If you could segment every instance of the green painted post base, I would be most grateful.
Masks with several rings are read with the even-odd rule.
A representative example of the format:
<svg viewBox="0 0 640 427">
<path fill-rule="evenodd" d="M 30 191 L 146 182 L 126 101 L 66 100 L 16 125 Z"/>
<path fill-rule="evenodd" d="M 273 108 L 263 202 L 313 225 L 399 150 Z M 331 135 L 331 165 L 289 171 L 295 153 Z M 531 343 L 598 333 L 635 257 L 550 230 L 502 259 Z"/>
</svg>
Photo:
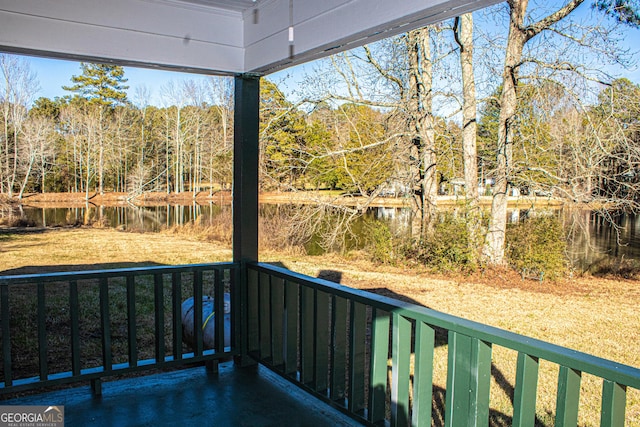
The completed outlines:
<svg viewBox="0 0 640 427">
<path fill-rule="evenodd" d="M 207 372 L 217 374 L 219 371 L 219 361 L 217 360 L 209 360 L 205 362 L 205 368 Z"/>
<path fill-rule="evenodd" d="M 91 390 L 94 397 L 101 397 L 102 395 L 102 382 L 100 378 L 96 378 L 98 379 L 92 379 L 91 382 Z"/>
</svg>

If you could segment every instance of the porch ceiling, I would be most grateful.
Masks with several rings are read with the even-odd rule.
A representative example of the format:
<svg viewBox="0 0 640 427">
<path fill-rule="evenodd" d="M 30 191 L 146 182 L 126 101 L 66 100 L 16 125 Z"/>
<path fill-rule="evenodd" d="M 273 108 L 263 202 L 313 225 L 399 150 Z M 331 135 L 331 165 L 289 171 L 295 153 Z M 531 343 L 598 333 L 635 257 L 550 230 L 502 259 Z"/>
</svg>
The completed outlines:
<svg viewBox="0 0 640 427">
<path fill-rule="evenodd" d="M 265 74 L 384 38 L 499 2 L 499 0 L 292 0 L 185 0 L 0 0 L 0 51 L 69 59 L 104 62 L 214 74 L 254 73 Z M 292 22 L 294 29 L 293 48 L 289 42 L 289 27 Z"/>
</svg>

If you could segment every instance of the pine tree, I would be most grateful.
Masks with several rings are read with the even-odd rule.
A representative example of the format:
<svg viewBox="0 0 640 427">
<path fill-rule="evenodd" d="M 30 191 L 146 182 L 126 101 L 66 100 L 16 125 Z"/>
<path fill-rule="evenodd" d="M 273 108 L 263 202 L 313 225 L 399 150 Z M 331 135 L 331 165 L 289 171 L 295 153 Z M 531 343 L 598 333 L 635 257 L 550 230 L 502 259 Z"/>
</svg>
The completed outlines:
<svg viewBox="0 0 640 427">
<path fill-rule="evenodd" d="M 98 192 L 104 195 L 105 143 L 105 119 L 114 109 L 118 105 L 126 104 L 127 100 L 126 90 L 129 86 L 123 85 L 128 81 L 124 77 L 124 69 L 120 66 L 105 64 L 81 63 L 82 75 L 72 77 L 73 86 L 63 86 L 64 90 L 75 92 L 77 97 L 88 100 L 88 105 L 97 107 L 98 117 L 98 134 L 97 138 L 98 148 Z M 91 177 L 87 176 L 86 198 L 89 199 L 88 186 Z"/>
<path fill-rule="evenodd" d="M 130 87 L 123 84 L 128 81 L 124 76 L 124 69 L 120 66 L 105 64 L 81 63 L 82 74 L 78 76 L 72 76 L 71 79 L 74 85 L 70 86 L 63 86 L 63 89 L 75 93 L 79 96 L 89 100 L 90 103 L 112 108 L 119 104 L 125 104 L 127 101 L 126 89 Z"/>
<path fill-rule="evenodd" d="M 640 5 L 637 0 L 596 0 L 591 7 L 605 13 L 607 16 L 611 17 L 620 23 L 636 28 L 640 27 Z"/>
</svg>

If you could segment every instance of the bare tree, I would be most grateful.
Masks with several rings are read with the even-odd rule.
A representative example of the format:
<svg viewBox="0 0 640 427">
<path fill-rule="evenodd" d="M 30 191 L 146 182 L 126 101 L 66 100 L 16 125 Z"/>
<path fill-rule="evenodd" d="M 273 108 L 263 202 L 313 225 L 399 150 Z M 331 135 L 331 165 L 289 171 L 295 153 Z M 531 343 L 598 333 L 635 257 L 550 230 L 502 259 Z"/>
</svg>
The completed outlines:
<svg viewBox="0 0 640 427">
<path fill-rule="evenodd" d="M 480 229 L 479 195 L 478 190 L 477 135 L 477 108 L 473 58 L 473 15 L 469 13 L 455 19 L 454 36 L 459 47 L 461 71 L 463 103 L 462 116 L 462 142 L 466 208 L 467 208 L 467 230 L 469 239 L 470 253 L 475 254 L 479 245 Z"/>
<path fill-rule="evenodd" d="M 213 195 L 214 183 L 216 180 L 219 182 L 221 189 L 225 189 L 231 183 L 232 169 L 232 147 L 231 140 L 233 124 L 234 94 L 233 82 L 230 78 L 222 77 L 210 77 L 207 81 L 207 101 L 210 106 L 210 115 L 209 120 L 213 122 L 212 125 L 211 136 L 206 147 L 208 160 L 209 195 Z"/>
<path fill-rule="evenodd" d="M 436 211 L 437 201 L 436 147 L 435 136 L 435 121 L 433 111 L 433 63 L 431 47 L 430 27 L 410 31 L 406 36 L 408 63 L 409 91 L 409 106 L 408 117 L 411 128 L 410 134 L 415 153 L 415 157 L 418 161 L 417 166 L 417 179 L 418 189 L 416 193 L 419 208 L 422 218 L 420 225 L 420 235 L 423 239 L 431 226 Z"/>
<path fill-rule="evenodd" d="M 555 11 L 531 24 L 526 23 L 528 0 L 509 0 L 509 33 L 506 47 L 502 83 L 502 89 L 499 102 L 500 110 L 496 151 L 497 155 L 497 164 L 490 222 L 483 253 L 488 263 L 498 265 L 504 263 L 505 236 L 506 232 L 509 180 L 512 175 L 513 147 L 513 142 L 516 129 L 516 115 L 518 103 L 517 87 L 519 79 L 519 70 L 522 64 L 523 52 L 526 44 L 543 31 L 551 28 L 555 24 L 566 17 L 580 5 L 584 0 L 571 0 Z"/>
<path fill-rule="evenodd" d="M 11 197 L 15 189 L 20 159 L 20 141 L 23 125 L 27 117 L 28 108 L 39 89 L 39 85 L 36 74 L 30 70 L 28 62 L 12 55 L 0 54 L 0 72 L 2 76 L 2 85 L 0 85 L 0 101 L 2 108 L 3 131 L 0 147 L 0 160 L 3 164 L 0 168 L 0 192 L 5 192 Z"/>
<path fill-rule="evenodd" d="M 23 175 L 23 179 L 20 188 L 18 198 L 22 199 L 28 183 L 37 165 L 46 165 L 48 161 L 53 155 L 53 144 L 55 140 L 54 126 L 51 119 L 43 117 L 31 117 L 24 123 L 23 130 L 22 147 L 19 165 Z M 41 166 L 42 176 L 44 182 L 44 166 Z"/>
<path fill-rule="evenodd" d="M 316 92 L 305 94 L 307 98 L 315 99 L 316 104 L 349 103 L 367 106 L 384 112 L 380 119 L 385 129 L 384 135 L 358 148 L 366 155 L 384 146 L 395 156 L 394 176 L 380 183 L 380 191 L 386 186 L 398 188 L 403 192 L 411 195 L 420 218 L 418 235 L 423 239 L 434 218 L 437 205 L 436 122 L 434 115 L 434 102 L 437 92 L 434 88 L 433 66 L 437 61 L 433 49 L 435 28 L 422 28 L 410 32 L 405 35 L 381 41 L 373 45 L 332 57 L 329 61 L 330 66 L 315 71 L 315 76 L 307 86 L 308 91 Z M 344 148 L 326 144 L 324 157 L 344 153 Z M 374 197 L 379 192 L 367 192 Z"/>
<path fill-rule="evenodd" d="M 184 137 L 182 127 L 182 114 L 186 101 L 185 95 L 181 88 L 175 82 L 171 81 L 161 88 L 161 96 L 165 104 L 166 126 L 166 140 L 167 172 L 167 192 L 170 192 L 172 185 L 175 192 L 180 192 L 184 191 Z M 173 175 L 174 183 L 169 182 L 171 175 Z"/>
</svg>

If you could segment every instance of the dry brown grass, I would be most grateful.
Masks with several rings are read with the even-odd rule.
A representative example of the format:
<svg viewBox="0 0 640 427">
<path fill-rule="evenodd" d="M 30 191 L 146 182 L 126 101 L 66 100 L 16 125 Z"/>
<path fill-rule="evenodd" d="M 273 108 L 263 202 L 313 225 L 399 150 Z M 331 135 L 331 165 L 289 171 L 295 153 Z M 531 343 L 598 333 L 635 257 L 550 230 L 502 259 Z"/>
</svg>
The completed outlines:
<svg viewBox="0 0 640 427">
<path fill-rule="evenodd" d="M 157 264 L 166 265 L 227 261 L 231 261 L 231 249 L 218 244 L 203 242 L 194 237 L 169 233 L 139 233 L 119 232 L 112 229 L 78 228 L 61 228 L 57 229 L 29 229 L 19 232 L 0 232 L 0 263 L 2 274 L 13 272 L 27 273 L 60 270 L 103 268 L 107 267 L 114 268 L 141 265 Z"/>
<path fill-rule="evenodd" d="M 304 257 L 286 252 L 261 252 L 261 261 L 281 263 L 293 271 L 332 279 L 348 286 L 406 299 L 437 310 L 495 326 L 640 368 L 640 343 L 636 334 L 640 327 L 640 283 L 630 280 L 585 278 L 566 279 L 554 282 L 522 281 L 518 275 L 507 271 L 490 271 L 473 275 L 435 276 L 417 267 L 409 268 L 376 265 L 354 254 L 349 258 L 332 255 L 317 257 Z M 230 245 L 203 240 L 201 233 L 181 234 L 174 232 L 138 234 L 104 229 L 89 229 L 79 228 L 12 233 L 0 232 L 0 274 L 37 272 L 45 270 L 127 266 L 140 263 L 175 264 L 226 261 L 231 259 Z M 508 416 L 512 413 L 510 395 L 515 379 L 515 352 L 497 347 L 493 355 L 494 369 L 491 397 L 493 409 Z M 552 425 L 557 377 L 557 367 L 547 363 L 541 363 L 539 384 L 538 417 L 547 425 Z M 580 425 L 598 425 L 600 382 L 585 375 L 580 413 Z M 640 392 L 629 390 L 626 425 L 640 425 Z M 446 369 L 441 365 L 446 363 L 446 345 L 436 348 L 437 363 L 435 381 L 440 388 L 446 385 Z"/>
</svg>

